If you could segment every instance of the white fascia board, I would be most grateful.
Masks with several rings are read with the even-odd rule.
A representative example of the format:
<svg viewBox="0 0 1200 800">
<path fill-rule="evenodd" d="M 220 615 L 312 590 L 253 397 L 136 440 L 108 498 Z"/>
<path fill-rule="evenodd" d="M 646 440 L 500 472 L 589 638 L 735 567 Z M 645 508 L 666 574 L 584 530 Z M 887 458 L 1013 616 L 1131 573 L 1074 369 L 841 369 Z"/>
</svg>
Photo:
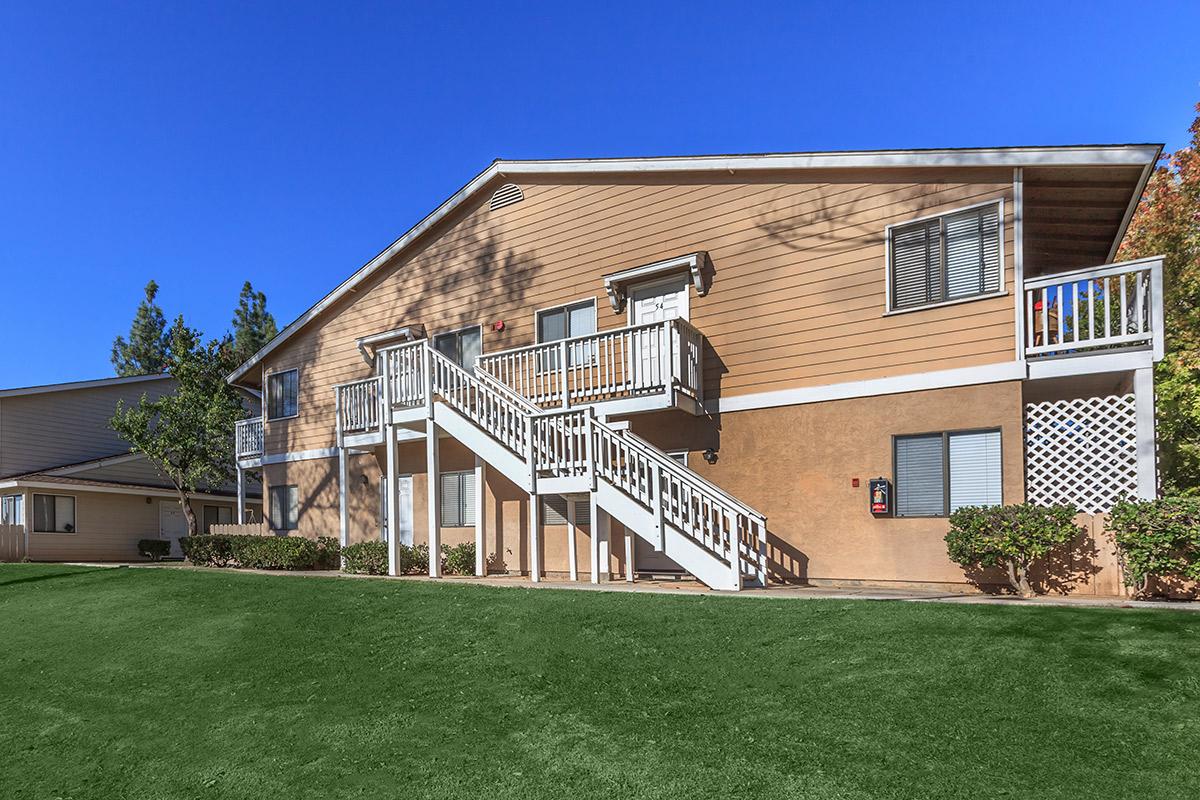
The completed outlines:
<svg viewBox="0 0 1200 800">
<path fill-rule="evenodd" d="M 1087 354 L 1076 356 L 1027 361 L 1030 380 L 1130 371 L 1153 367 L 1153 352 L 1150 348 L 1143 350 Z"/>
<path fill-rule="evenodd" d="M 1035 166 L 1143 166 L 1155 163 L 1162 147 L 1157 144 L 1128 144 L 1124 145 L 1101 145 L 927 150 L 855 151 L 815 153 L 564 160 L 495 161 L 402 236 L 290 324 L 248 360 L 226 378 L 229 383 L 236 383 L 269 354 L 315 317 L 359 285 L 379 267 L 448 215 L 494 177 L 526 174 L 613 173 L 660 173 L 715 170 L 767 170 L 882 167 L 1002 167 Z"/>
<path fill-rule="evenodd" d="M 338 448 L 327 448 L 267 455 L 261 458 L 261 464 L 265 465 L 331 458 L 338 456 Z"/>
<path fill-rule="evenodd" d="M 895 394 L 1017 380 L 1023 380 L 1026 376 L 1025 363 L 1013 361 L 975 367 L 970 367 L 819 386 L 797 388 L 722 398 L 704 404 L 709 411 L 721 413 Z"/>
</svg>

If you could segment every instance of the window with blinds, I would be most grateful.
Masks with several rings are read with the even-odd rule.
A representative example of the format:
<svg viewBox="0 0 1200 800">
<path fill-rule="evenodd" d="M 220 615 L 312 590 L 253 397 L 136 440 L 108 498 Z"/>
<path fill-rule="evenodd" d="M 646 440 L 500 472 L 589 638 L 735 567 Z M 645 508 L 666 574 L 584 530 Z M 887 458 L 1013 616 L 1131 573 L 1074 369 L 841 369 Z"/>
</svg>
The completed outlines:
<svg viewBox="0 0 1200 800">
<path fill-rule="evenodd" d="M 983 206 L 889 228 L 891 310 L 905 309 L 998 292 L 1001 284 L 1001 204 L 997 202 Z"/>
<path fill-rule="evenodd" d="M 298 410 L 298 370 L 293 369 L 282 372 L 270 374 L 267 380 L 267 412 L 268 419 L 278 419 L 297 416 Z"/>
<path fill-rule="evenodd" d="M 475 525 L 475 475 L 473 471 L 462 471 L 460 472 L 445 472 L 440 475 L 440 500 L 441 510 L 440 514 L 442 527 L 470 527 Z"/>
<path fill-rule="evenodd" d="M 269 515 L 270 525 L 273 530 L 280 531 L 294 530 L 298 528 L 298 517 L 299 513 L 298 490 L 297 485 L 282 485 L 269 487 Z"/>
<path fill-rule="evenodd" d="M 568 524 L 568 502 L 566 498 L 560 495 L 548 495 L 543 497 L 542 504 L 542 524 L 546 526 L 564 526 Z"/>
<path fill-rule="evenodd" d="M 1000 430 L 985 430 L 895 437 L 894 443 L 896 504 L 896 515 L 902 517 L 921 517 L 944 516 L 964 506 L 1002 504 L 1001 439 Z"/>
</svg>

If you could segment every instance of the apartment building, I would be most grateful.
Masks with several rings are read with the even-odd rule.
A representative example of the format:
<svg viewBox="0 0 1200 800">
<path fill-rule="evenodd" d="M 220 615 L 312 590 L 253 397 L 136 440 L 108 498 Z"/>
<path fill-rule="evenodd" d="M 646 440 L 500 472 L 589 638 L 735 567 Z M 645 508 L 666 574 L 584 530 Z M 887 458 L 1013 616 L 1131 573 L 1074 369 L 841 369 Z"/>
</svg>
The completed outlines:
<svg viewBox="0 0 1200 800">
<path fill-rule="evenodd" d="M 1162 261 L 1111 263 L 1160 148 L 1157 144 L 495 162 L 308 310 L 229 377 L 232 383 L 264 393 L 263 413 L 237 426 L 240 475 L 262 470 L 271 526 L 281 532 L 432 545 L 477 542 L 477 571 L 596 581 L 681 572 L 725 591 L 764 581 L 986 588 L 1004 581 L 999 575 L 967 575 L 945 556 L 947 516 L 963 505 L 1065 501 L 1098 516 L 1121 494 L 1153 496 L 1156 485 L 1152 365 L 1163 352 Z M 1067 591 L 1119 592 L 1112 554 L 1093 546 L 1092 562 L 1077 566 Z"/>
<path fill-rule="evenodd" d="M 144 393 L 153 400 L 174 391 L 174 380 L 165 374 L 84 381 L 0 390 L 0 560 L 70 561 L 121 561 L 138 559 L 137 543 L 140 539 L 161 538 L 176 541 L 188 531 L 178 496 L 170 483 L 144 456 L 130 452 L 129 445 L 108 426 L 119 402 L 135 405 Z M 192 509 L 203 528 L 237 518 L 236 487 L 231 484 L 194 495 Z M 261 514 L 257 483 L 251 480 L 242 516 Z M 182 555 L 176 543 L 174 555 Z"/>
</svg>

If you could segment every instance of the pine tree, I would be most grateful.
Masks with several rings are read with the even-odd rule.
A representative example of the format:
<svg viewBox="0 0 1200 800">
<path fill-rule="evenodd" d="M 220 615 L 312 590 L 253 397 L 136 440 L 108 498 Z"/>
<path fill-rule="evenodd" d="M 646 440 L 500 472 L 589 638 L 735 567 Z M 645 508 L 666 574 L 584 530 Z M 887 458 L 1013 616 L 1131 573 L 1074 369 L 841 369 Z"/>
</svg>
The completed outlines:
<svg viewBox="0 0 1200 800">
<path fill-rule="evenodd" d="M 233 357 L 238 365 L 250 358 L 278 334 L 278 330 L 274 318 L 266 309 L 266 297 L 264 293 L 254 291 L 251 282 L 246 281 L 242 288 L 233 320 Z"/>
<path fill-rule="evenodd" d="M 1164 257 L 1165 358 L 1155 368 L 1158 434 L 1164 492 L 1168 494 L 1200 495 L 1200 115 L 1191 126 L 1191 144 L 1169 155 L 1165 164 L 1157 169 L 1148 183 L 1119 252 L 1119 261 L 1160 255 Z"/>
<path fill-rule="evenodd" d="M 158 290 L 157 282 L 150 280 L 145 288 L 145 299 L 139 304 L 130 329 L 128 340 L 118 335 L 113 343 L 111 360 L 117 375 L 122 377 L 160 373 L 166 368 L 168 345 L 165 329 L 165 320 L 162 310 L 155 301 Z"/>
</svg>

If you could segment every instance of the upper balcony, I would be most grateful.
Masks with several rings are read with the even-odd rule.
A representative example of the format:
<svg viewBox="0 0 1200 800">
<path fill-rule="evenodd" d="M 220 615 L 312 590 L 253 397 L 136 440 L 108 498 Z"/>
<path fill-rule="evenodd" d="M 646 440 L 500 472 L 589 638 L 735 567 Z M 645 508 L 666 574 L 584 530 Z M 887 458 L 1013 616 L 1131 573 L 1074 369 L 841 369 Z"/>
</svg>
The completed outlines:
<svg viewBox="0 0 1200 800">
<path fill-rule="evenodd" d="M 1069 374 L 1074 371 L 1071 365 L 1060 364 L 1047 371 L 1045 361 L 1088 356 L 1109 356 L 1138 350 L 1153 362 L 1162 358 L 1164 344 L 1162 258 L 1151 258 L 1077 270 L 1024 280 L 1023 353 L 1030 363 L 1031 377 L 1040 371 L 1049 374 Z"/>
<path fill-rule="evenodd" d="M 263 454 L 264 430 L 262 417 L 254 417 L 248 419 L 240 420 L 235 423 L 235 457 L 239 461 L 261 458 Z"/>
</svg>

